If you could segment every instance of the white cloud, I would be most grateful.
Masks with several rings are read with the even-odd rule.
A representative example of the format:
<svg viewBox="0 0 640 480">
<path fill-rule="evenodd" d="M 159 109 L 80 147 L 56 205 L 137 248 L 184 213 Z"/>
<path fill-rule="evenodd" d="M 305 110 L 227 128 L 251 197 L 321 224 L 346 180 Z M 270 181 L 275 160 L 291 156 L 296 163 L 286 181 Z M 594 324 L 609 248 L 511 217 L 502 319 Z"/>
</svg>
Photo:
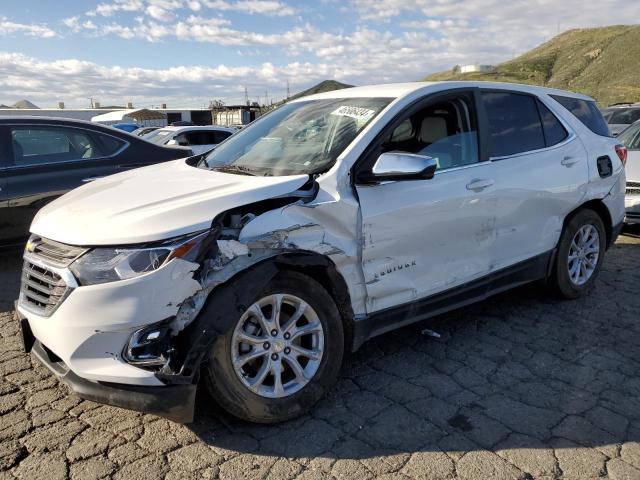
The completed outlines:
<svg viewBox="0 0 640 480">
<path fill-rule="evenodd" d="M 2 16 L 0 16 L 0 36 L 8 36 L 18 34 L 23 34 L 29 36 L 43 38 L 51 38 L 57 36 L 56 32 L 45 25 L 33 24 L 25 24 L 13 22 Z"/>
<path fill-rule="evenodd" d="M 12 99 L 4 90 L 18 92 L 22 86 L 29 91 L 15 97 L 54 98 L 72 104 L 74 99 L 92 95 L 121 102 L 123 97 L 185 102 L 195 98 L 235 98 L 236 102 L 243 98 L 241 85 L 248 84 L 262 95 L 264 88 L 285 90 L 286 80 L 290 80 L 294 89 L 301 89 L 328 77 L 357 84 L 417 80 L 429 73 L 464 63 L 497 63 L 531 48 L 566 28 L 615 24 L 638 18 L 637 0 L 602 0 L 597 4 L 574 0 L 515 0 L 508 2 L 501 0 L 354 0 L 350 2 L 323 0 L 324 11 L 337 12 L 347 8 L 360 14 L 355 23 L 348 17 L 330 28 L 314 25 L 313 11 L 287 0 L 104 0 L 93 11 L 63 19 L 62 23 L 73 33 L 83 33 L 91 37 L 112 35 L 137 41 L 141 39 L 152 42 L 195 42 L 232 47 L 226 53 L 237 50 L 233 66 L 178 66 L 166 69 L 127 69 L 71 60 L 48 62 L 9 53 L 0 69 L 0 92 Z M 265 20 L 249 22 L 252 28 L 243 25 L 222 16 L 227 12 L 272 16 L 295 17 L 276 22 Z M 6 31 L 27 33 L 26 27 L 48 27 L 22 25 L 22 30 L 0 16 L 0 34 Z M 203 52 L 202 61 L 212 57 L 204 54 L 208 49 L 190 43 L 184 47 Z M 59 81 L 49 73 L 59 71 L 59 65 L 65 65 Z M 337 25 L 350 25 L 350 29 L 339 30 Z M 65 70 L 78 72 L 69 78 Z M 25 65 L 31 65 L 35 73 L 30 73 Z"/>
<path fill-rule="evenodd" d="M 142 0 L 113 0 L 112 3 L 99 3 L 96 8 L 85 13 L 90 16 L 101 16 L 108 17 L 114 14 L 114 13 L 122 11 L 127 12 L 139 11 L 143 9 L 144 5 Z"/>
<path fill-rule="evenodd" d="M 295 15 L 299 10 L 279 0 L 237 0 L 233 1 L 225 0 L 113 0 L 98 4 L 94 9 L 87 11 L 86 15 L 93 17 L 99 16 L 110 17 L 119 12 L 143 12 L 154 20 L 167 21 L 174 19 L 176 10 L 187 9 L 197 12 L 205 7 L 214 11 L 233 11 L 248 14 L 258 14 L 268 16 L 277 16 L 281 17 Z"/>
<path fill-rule="evenodd" d="M 285 16 L 294 15 L 298 12 L 296 9 L 279 1 L 267 0 L 239 0 L 231 5 L 230 9 L 237 10 L 237 11 L 252 14 L 259 14 L 271 16 Z"/>
<path fill-rule="evenodd" d="M 293 90 L 301 90 L 327 78 L 363 83 L 385 81 L 390 72 L 381 68 L 382 59 L 370 66 L 330 61 L 317 63 L 305 62 L 295 62 L 279 65 L 270 62 L 249 66 L 176 66 L 164 69 L 140 68 L 126 68 L 119 66 L 106 66 L 91 62 L 74 59 L 47 61 L 17 53 L 0 53 L 0 103 L 18 98 L 27 98 L 43 106 L 54 105 L 59 101 L 64 101 L 69 107 L 86 105 L 86 97 L 98 98 L 102 104 L 116 103 L 121 104 L 127 99 L 131 99 L 138 105 L 147 105 L 165 102 L 178 106 L 205 106 L 211 98 L 220 98 L 229 103 L 242 102 L 244 97 L 244 85 L 248 87 L 250 98 L 257 99 L 267 88 L 274 99 L 283 99 L 288 78 Z"/>
</svg>

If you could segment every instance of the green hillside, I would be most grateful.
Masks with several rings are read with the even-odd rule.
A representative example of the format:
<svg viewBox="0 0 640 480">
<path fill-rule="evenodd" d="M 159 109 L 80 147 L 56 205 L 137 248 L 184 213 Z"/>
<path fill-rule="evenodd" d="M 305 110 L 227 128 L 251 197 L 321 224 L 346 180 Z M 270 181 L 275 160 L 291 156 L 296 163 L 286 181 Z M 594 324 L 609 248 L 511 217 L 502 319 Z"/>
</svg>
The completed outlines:
<svg viewBox="0 0 640 480">
<path fill-rule="evenodd" d="M 310 95 L 320 93 L 347 88 L 353 87 L 353 85 L 346 84 L 339 82 L 335 80 L 324 80 L 318 84 L 308 89 L 298 93 L 292 96 L 289 100 L 295 99 L 301 97 Z"/>
<path fill-rule="evenodd" d="M 621 102 L 640 102 L 640 25 L 569 30 L 532 50 L 514 59 L 498 65 L 495 72 L 462 74 L 451 71 L 442 72 L 427 76 L 424 80 L 479 80 L 524 83 L 541 85 L 580 92 L 592 96 L 603 106 Z"/>
</svg>

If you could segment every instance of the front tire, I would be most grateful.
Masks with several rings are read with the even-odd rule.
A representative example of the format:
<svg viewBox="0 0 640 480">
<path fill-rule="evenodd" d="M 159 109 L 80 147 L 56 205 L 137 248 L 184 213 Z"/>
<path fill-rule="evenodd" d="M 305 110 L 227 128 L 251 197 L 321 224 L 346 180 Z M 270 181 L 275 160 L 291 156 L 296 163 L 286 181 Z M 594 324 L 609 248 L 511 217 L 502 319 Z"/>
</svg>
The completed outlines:
<svg viewBox="0 0 640 480">
<path fill-rule="evenodd" d="M 203 370 L 204 381 L 210 393 L 223 408 L 236 417 L 258 423 L 275 423 L 294 418 L 307 412 L 335 384 L 342 362 L 344 347 L 344 336 L 341 318 L 334 301 L 317 281 L 296 272 L 281 272 L 260 292 L 256 292 L 249 306 L 230 325 L 227 331 L 216 339 Z M 243 289 L 241 284 L 235 288 Z"/>
<path fill-rule="evenodd" d="M 579 211 L 569 219 L 562 233 L 551 279 L 551 284 L 556 293 L 560 296 L 567 299 L 575 299 L 585 293 L 593 284 L 601 268 L 606 248 L 606 236 L 603 222 L 597 213 L 589 209 L 584 209 Z"/>
</svg>

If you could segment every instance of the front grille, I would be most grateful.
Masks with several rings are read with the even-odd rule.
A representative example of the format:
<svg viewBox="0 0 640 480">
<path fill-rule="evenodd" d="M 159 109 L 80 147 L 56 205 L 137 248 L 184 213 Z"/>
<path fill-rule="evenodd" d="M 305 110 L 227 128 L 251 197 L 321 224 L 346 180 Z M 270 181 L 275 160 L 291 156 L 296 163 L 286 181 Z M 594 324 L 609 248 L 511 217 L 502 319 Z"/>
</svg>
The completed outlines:
<svg viewBox="0 0 640 480">
<path fill-rule="evenodd" d="M 86 252 L 85 248 L 67 245 L 40 237 L 32 236 L 27 244 L 28 250 L 33 256 L 41 259 L 48 264 L 58 267 L 66 267 L 82 254 Z"/>
<path fill-rule="evenodd" d="M 32 237 L 28 242 L 25 254 L 21 280 L 20 304 L 28 310 L 45 317 L 52 314 L 73 289 L 74 285 L 70 285 L 74 280 L 71 274 L 65 276 L 65 268 L 87 250 L 82 248 L 63 244 L 38 237 Z M 64 277 L 71 280 L 71 282 L 65 281 Z"/>
<path fill-rule="evenodd" d="M 626 194 L 629 195 L 640 195 L 640 182 L 627 182 L 626 187 Z"/>
<path fill-rule="evenodd" d="M 43 316 L 50 316 L 62 301 L 70 292 L 70 288 L 59 274 L 47 268 L 25 259 L 23 267 L 21 291 L 20 296 L 20 303 L 33 312 Z"/>
</svg>

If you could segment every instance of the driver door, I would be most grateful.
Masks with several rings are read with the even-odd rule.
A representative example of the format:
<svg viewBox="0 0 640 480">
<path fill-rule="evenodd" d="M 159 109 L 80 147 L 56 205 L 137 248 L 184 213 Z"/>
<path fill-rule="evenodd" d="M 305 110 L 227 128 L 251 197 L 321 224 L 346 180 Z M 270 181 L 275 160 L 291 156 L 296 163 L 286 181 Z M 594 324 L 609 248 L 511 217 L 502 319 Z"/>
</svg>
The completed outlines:
<svg viewBox="0 0 640 480">
<path fill-rule="evenodd" d="M 477 113 L 479 101 L 475 90 L 465 90 L 429 98 L 411 107 L 390 125 L 367 151 L 364 160 L 357 168 L 357 183 L 356 187 L 362 214 L 362 262 L 367 292 L 367 309 L 369 313 L 409 303 L 469 283 L 491 272 L 491 250 L 496 240 L 495 232 L 497 199 L 494 194 L 494 165 L 486 160 L 486 149 L 479 144 L 478 121 Z M 438 166 L 433 179 L 404 180 L 376 182 L 371 172 L 376 159 L 385 151 L 400 151 L 428 156 L 437 160 Z"/>
</svg>

